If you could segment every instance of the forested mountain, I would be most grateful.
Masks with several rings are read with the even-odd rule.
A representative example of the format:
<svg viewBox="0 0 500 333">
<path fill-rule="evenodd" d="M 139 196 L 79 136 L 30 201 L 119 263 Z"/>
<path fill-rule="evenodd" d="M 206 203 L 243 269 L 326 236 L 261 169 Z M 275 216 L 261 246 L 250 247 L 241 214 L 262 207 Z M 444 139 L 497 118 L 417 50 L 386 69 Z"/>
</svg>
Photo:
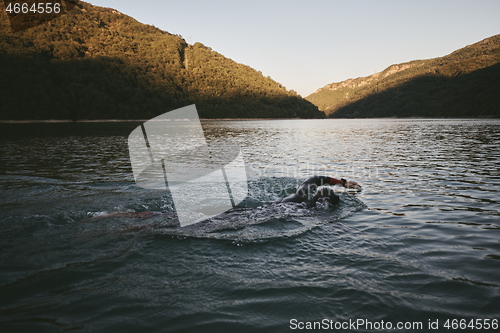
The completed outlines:
<svg viewBox="0 0 500 333">
<path fill-rule="evenodd" d="M 410 117 L 414 116 L 431 117 L 453 117 L 500 116 L 500 34 L 463 48 L 443 57 L 426 60 L 418 60 L 391 66 L 381 72 L 365 77 L 329 84 L 305 98 L 316 105 L 330 117 L 339 118 L 380 117 Z"/>
<path fill-rule="evenodd" d="M 180 107 L 196 103 L 201 118 L 268 117 L 279 118 L 284 117 L 323 118 L 325 114 L 312 104 L 273 80 L 248 66 L 234 62 L 200 43 L 190 45 L 181 37 L 142 23 L 113 9 L 98 7 L 80 1 L 69 13 L 44 24 L 20 32 L 12 32 L 2 2 L 0 16 L 0 119 L 146 119 Z"/>
</svg>

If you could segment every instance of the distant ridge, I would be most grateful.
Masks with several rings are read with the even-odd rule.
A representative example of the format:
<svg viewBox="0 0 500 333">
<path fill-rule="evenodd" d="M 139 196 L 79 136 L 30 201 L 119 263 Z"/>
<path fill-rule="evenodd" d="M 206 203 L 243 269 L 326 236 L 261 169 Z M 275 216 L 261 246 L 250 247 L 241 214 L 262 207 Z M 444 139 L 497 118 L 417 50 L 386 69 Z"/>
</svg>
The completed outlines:
<svg viewBox="0 0 500 333">
<path fill-rule="evenodd" d="M 227 58 L 200 43 L 189 45 L 181 36 L 168 33 L 150 25 L 143 24 L 130 17 L 110 8 L 98 7 L 81 1 L 67 14 L 25 31 L 12 32 L 2 2 L 0 2 L 0 120 L 22 120 L 65 119 L 80 120 L 103 119 L 147 119 L 177 108 L 196 103 L 201 118 L 325 118 L 324 113 L 293 91 L 288 90 L 277 82 L 250 67 Z"/>
<path fill-rule="evenodd" d="M 480 116 L 500 117 L 500 35 L 496 35 L 460 49 L 446 56 L 427 60 L 418 60 L 390 66 L 383 71 L 369 76 L 326 85 L 305 98 L 316 105 L 330 117 L 337 118 L 394 117 L 475 117 Z"/>
</svg>

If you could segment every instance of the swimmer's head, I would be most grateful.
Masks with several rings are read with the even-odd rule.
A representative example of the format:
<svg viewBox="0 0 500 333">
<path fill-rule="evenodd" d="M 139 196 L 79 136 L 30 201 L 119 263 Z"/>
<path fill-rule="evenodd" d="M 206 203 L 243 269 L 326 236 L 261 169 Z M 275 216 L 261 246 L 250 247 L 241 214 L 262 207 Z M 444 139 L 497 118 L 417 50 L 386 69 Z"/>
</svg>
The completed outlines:
<svg viewBox="0 0 500 333">
<path fill-rule="evenodd" d="M 330 205 L 334 206 L 338 206 L 340 202 L 339 196 L 338 196 L 335 194 L 333 189 L 325 187 L 326 188 L 321 188 L 316 195 L 318 195 L 316 196 L 322 198 L 327 201 L 328 201 Z"/>
<path fill-rule="evenodd" d="M 330 205 L 334 206 L 338 206 L 340 202 L 339 196 L 335 195 L 334 193 L 330 193 L 330 195 L 324 198 L 330 203 Z"/>
</svg>

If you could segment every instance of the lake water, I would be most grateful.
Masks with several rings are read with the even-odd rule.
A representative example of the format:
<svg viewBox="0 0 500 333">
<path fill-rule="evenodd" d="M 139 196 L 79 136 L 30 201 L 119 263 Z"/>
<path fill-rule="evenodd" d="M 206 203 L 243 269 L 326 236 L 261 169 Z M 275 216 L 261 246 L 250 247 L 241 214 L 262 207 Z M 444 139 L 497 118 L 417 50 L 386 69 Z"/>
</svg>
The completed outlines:
<svg viewBox="0 0 500 333">
<path fill-rule="evenodd" d="M 476 120 L 374 119 L 360 120 L 206 121 L 202 124 L 208 140 L 227 139 L 243 148 L 248 178 L 249 194 L 240 207 L 208 221 L 182 228 L 171 223 L 172 200 L 165 192 L 143 189 L 135 185 L 127 149 L 127 136 L 139 123 L 1 124 L 0 187 L 0 332 L 286 332 L 328 324 L 329 331 L 429 332 L 429 322 L 439 326 L 439 331 L 454 331 L 444 325 L 467 322 L 462 332 L 478 332 L 478 323 L 491 325 L 489 332 L 500 317 L 500 119 Z M 333 209 L 321 204 L 310 210 L 296 204 L 272 204 L 314 174 L 353 179 L 362 185 L 363 192 L 342 192 L 340 206 Z M 139 218 L 129 213 L 154 211 Z M 357 320 L 360 326 L 345 326 Z"/>
</svg>

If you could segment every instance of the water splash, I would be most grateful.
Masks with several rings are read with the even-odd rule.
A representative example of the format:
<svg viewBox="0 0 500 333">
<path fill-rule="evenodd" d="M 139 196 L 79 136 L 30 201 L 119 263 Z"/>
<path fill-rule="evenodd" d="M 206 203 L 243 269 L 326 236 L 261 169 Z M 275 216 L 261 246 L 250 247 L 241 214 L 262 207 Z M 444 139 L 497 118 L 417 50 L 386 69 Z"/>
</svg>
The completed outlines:
<svg viewBox="0 0 500 333">
<path fill-rule="evenodd" d="M 255 207 L 245 207 L 232 209 L 222 214 L 193 225 L 181 227 L 175 222 L 175 215 L 171 212 L 155 212 L 146 216 L 135 213 L 124 213 L 113 216 L 116 218 L 130 220 L 130 226 L 119 231 L 120 234 L 130 235 L 140 233 L 169 236 L 181 239 L 190 238 L 197 238 L 223 240 L 228 240 L 238 245 L 248 243 L 261 242 L 284 238 L 297 237 L 323 224 L 341 220 L 355 212 L 365 209 L 365 204 L 351 194 L 345 193 L 340 195 L 341 204 L 337 207 L 329 207 L 327 203 L 318 202 L 317 206 L 313 208 L 306 208 L 306 204 L 288 203 L 273 204 L 269 203 Z M 136 219 L 140 217 L 140 223 Z"/>
</svg>

